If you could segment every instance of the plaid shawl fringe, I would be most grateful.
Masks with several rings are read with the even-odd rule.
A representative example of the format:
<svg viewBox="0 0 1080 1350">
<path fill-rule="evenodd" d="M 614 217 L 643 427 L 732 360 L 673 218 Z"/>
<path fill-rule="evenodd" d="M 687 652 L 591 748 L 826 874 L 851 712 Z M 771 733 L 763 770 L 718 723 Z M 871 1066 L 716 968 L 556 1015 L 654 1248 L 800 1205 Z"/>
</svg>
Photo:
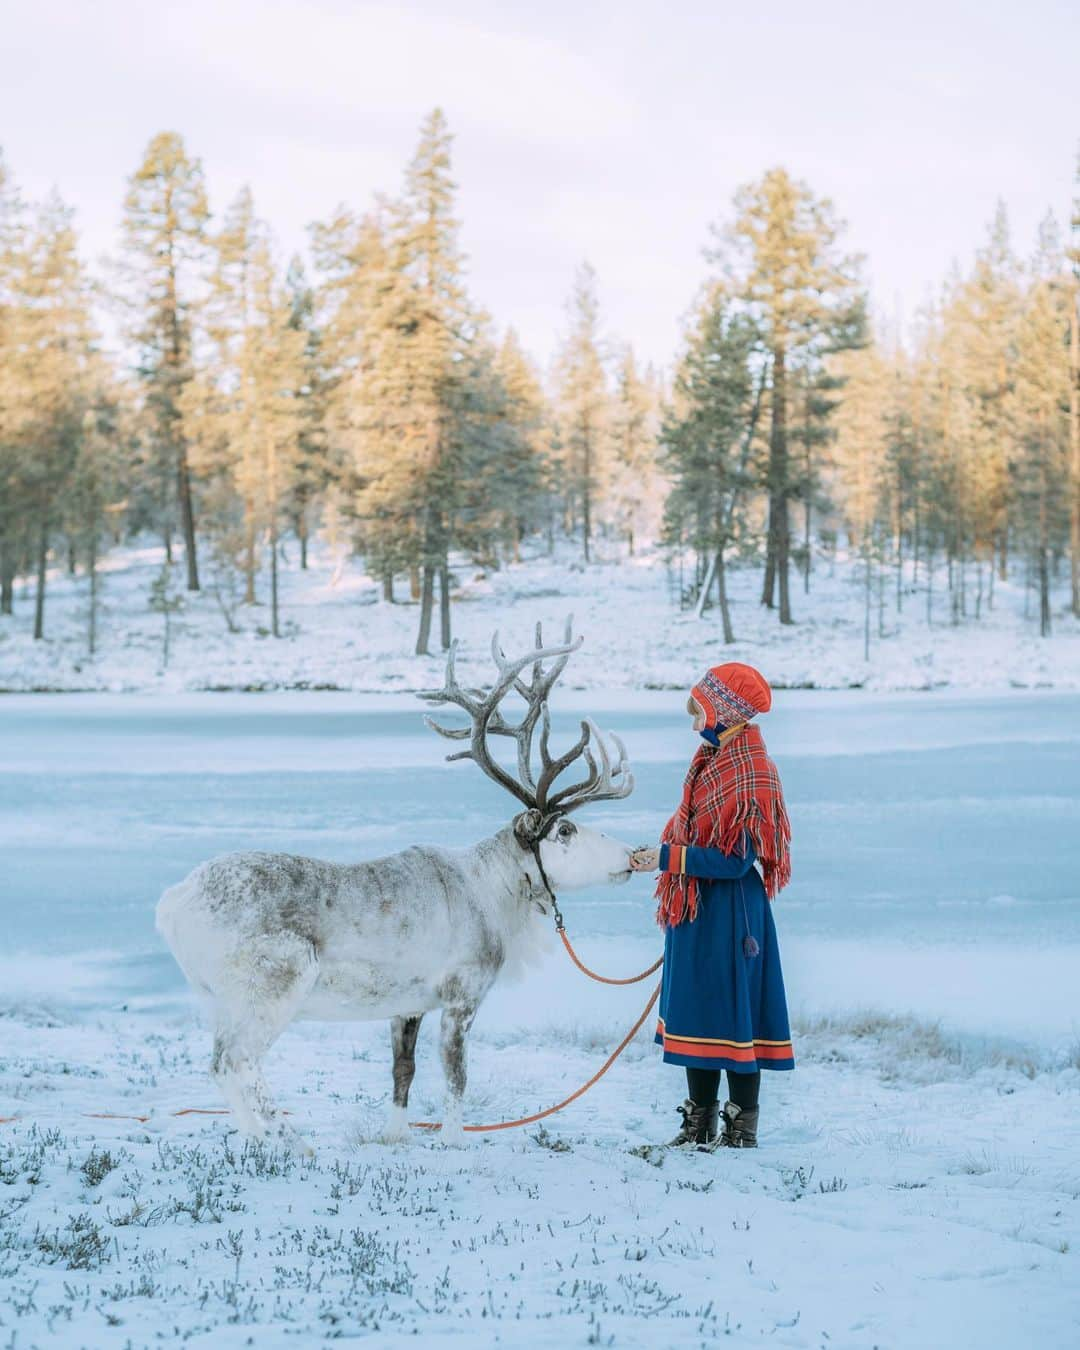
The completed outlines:
<svg viewBox="0 0 1080 1350">
<path fill-rule="evenodd" d="M 702 742 L 694 756 L 684 782 L 682 802 L 661 833 L 662 843 L 719 848 L 723 853 L 742 852 L 744 832 L 750 837 L 763 871 L 765 891 L 770 901 L 791 880 L 790 826 L 777 767 L 768 755 L 760 729 L 749 725 L 719 748 Z M 663 929 L 697 917 L 699 881 L 691 876 L 661 873 L 655 894 L 658 901 L 657 922 Z"/>
</svg>

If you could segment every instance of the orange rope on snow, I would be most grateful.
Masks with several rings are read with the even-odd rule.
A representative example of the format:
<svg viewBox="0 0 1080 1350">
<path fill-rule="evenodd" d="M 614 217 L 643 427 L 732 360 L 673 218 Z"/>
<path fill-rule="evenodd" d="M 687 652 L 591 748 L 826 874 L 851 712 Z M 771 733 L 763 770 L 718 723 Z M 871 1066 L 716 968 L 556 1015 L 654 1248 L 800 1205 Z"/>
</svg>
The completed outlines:
<svg viewBox="0 0 1080 1350">
<path fill-rule="evenodd" d="M 658 1000 L 661 988 L 658 984 L 641 1014 L 619 1045 L 595 1074 L 572 1094 L 557 1104 L 539 1112 L 514 1120 L 484 1125 L 463 1125 L 463 1130 L 467 1132 L 491 1132 L 523 1126 L 543 1119 L 560 1111 L 580 1097 L 602 1078 L 638 1032 Z M 442 1122 L 410 1122 L 411 1127 L 430 1130 L 442 1129 Z"/>
</svg>

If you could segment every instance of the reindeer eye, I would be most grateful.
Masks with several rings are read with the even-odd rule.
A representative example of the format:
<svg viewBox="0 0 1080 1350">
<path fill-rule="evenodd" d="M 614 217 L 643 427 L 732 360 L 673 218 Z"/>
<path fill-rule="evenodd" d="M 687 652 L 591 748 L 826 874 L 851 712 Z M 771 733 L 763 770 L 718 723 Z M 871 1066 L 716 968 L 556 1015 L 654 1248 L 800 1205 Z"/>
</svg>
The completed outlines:
<svg viewBox="0 0 1080 1350">
<path fill-rule="evenodd" d="M 560 824 L 557 834 L 559 839 L 569 839 L 575 832 L 575 828 L 570 822 L 564 822 Z"/>
</svg>

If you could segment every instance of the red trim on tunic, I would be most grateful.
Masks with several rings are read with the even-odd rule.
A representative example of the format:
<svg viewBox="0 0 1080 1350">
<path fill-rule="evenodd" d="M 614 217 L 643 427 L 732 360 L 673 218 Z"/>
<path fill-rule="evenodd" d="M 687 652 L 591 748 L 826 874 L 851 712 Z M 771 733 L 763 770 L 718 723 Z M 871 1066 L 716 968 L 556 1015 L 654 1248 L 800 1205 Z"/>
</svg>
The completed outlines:
<svg viewBox="0 0 1080 1350">
<path fill-rule="evenodd" d="M 784 1060 L 793 1058 L 793 1049 L 791 1041 L 771 1041 L 755 1039 L 751 1042 L 737 1042 L 729 1040 L 704 1038 L 681 1038 L 667 1033 L 662 1019 L 658 1019 L 656 1034 L 662 1038 L 665 1051 L 690 1057 L 731 1059 L 740 1062 L 751 1062 L 759 1059 Z"/>
</svg>

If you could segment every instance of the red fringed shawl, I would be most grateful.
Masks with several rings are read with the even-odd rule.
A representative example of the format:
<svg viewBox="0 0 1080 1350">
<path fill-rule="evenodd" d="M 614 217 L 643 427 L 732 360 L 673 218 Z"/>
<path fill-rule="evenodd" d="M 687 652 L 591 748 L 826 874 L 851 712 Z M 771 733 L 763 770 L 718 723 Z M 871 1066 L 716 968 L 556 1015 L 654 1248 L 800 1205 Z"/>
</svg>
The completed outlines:
<svg viewBox="0 0 1080 1350">
<path fill-rule="evenodd" d="M 766 894 L 771 900 L 790 880 L 790 826 L 777 767 L 768 755 L 760 729 L 749 724 L 718 747 L 703 741 L 696 751 L 685 779 L 681 804 L 662 831 L 662 843 L 720 848 L 724 853 L 741 852 L 743 831 L 748 833 L 762 867 Z M 660 876 L 655 894 L 658 901 L 657 921 L 663 928 L 681 923 L 688 916 L 692 922 L 697 914 L 699 886 L 697 878 L 665 872 Z"/>
</svg>

